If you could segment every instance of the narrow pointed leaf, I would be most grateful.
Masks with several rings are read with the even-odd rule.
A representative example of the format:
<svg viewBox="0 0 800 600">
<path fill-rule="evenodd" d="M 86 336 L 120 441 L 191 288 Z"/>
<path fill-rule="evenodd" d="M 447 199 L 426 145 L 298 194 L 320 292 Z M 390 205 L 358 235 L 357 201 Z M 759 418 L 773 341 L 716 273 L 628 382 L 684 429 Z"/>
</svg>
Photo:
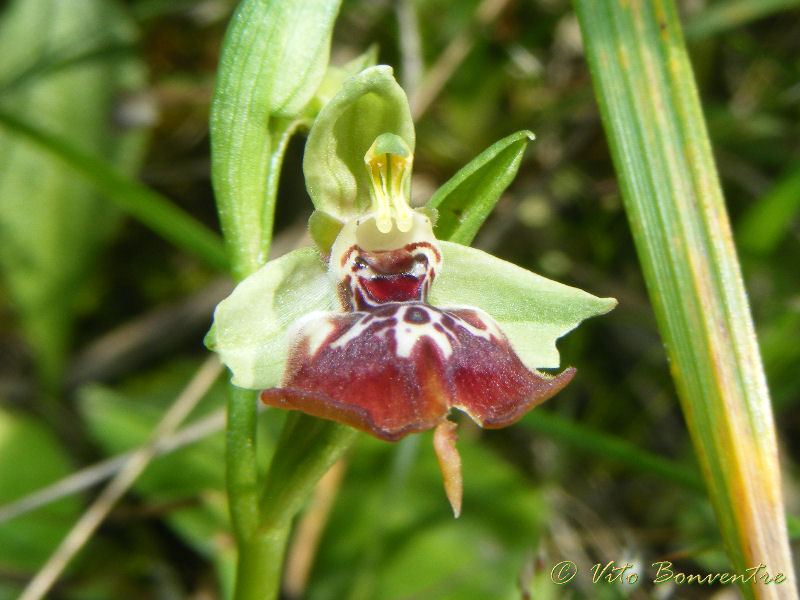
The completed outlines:
<svg viewBox="0 0 800 600">
<path fill-rule="evenodd" d="M 750 312 L 694 80 L 673 0 L 575 0 L 586 52 L 636 246 L 685 417 L 734 572 L 764 563 L 772 573 L 781 572 L 788 578 L 786 585 L 775 586 L 752 583 L 741 587 L 748 598 L 798 598 L 786 533 L 776 441 L 769 397 Z"/>
<path fill-rule="evenodd" d="M 535 138 L 531 131 L 521 131 L 500 140 L 488 148 L 460 170 L 433 195 L 426 206 L 438 209 L 439 216 L 435 228 L 436 237 L 467 245 L 473 240 L 478 230 L 491 212 L 503 192 L 515 177 L 528 142 Z"/>
<path fill-rule="evenodd" d="M 530 368 L 558 368 L 559 356 L 555 343 L 557 339 L 576 327 L 584 319 L 606 313 L 616 306 L 614 298 L 598 298 L 584 291 L 550 280 L 479 250 L 449 242 L 439 242 L 443 255 L 443 268 L 431 288 L 430 303 L 443 308 L 460 305 L 477 307 L 485 311 L 497 321 L 524 363 Z"/>
</svg>

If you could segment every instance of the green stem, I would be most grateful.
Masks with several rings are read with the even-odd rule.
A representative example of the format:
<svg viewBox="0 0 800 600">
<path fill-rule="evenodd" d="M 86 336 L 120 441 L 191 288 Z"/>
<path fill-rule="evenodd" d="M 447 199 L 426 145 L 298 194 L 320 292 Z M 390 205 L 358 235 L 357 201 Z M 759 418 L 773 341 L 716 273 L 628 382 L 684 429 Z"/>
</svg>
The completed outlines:
<svg viewBox="0 0 800 600">
<path fill-rule="evenodd" d="M 291 528 L 289 519 L 280 524 L 276 524 L 266 532 L 257 532 L 253 537 L 238 543 L 239 557 L 237 562 L 236 585 L 234 600 L 264 600 L 277 597 L 280 587 L 283 557 Z"/>
<path fill-rule="evenodd" d="M 244 554 L 244 547 L 256 532 L 259 520 L 258 497 L 258 481 L 256 457 L 256 438 L 257 392 L 229 385 L 228 398 L 226 441 L 226 481 L 232 524 L 235 536 L 240 546 L 240 553 Z"/>
<path fill-rule="evenodd" d="M 228 488 L 239 551 L 235 600 L 262 600 L 279 597 L 283 558 L 293 518 L 318 480 L 341 456 L 354 440 L 359 432 L 347 426 L 298 413 L 292 413 L 288 416 L 265 481 L 259 507 L 253 495 L 255 482 L 254 447 L 246 442 L 247 432 L 232 428 L 231 424 L 240 423 L 248 417 L 243 409 L 248 395 L 252 400 L 252 392 L 241 390 L 241 398 L 237 399 L 231 396 L 228 436 Z M 253 516 L 259 520 L 257 529 L 253 522 Z"/>
<path fill-rule="evenodd" d="M 218 270 L 227 271 L 228 261 L 223 244 L 217 235 L 161 195 L 121 173 L 105 160 L 74 145 L 69 141 L 22 120 L 13 114 L 0 109 L 0 123 L 12 132 L 22 136 L 63 161 L 84 177 L 102 193 L 123 210 L 176 246 L 192 254 Z"/>
</svg>

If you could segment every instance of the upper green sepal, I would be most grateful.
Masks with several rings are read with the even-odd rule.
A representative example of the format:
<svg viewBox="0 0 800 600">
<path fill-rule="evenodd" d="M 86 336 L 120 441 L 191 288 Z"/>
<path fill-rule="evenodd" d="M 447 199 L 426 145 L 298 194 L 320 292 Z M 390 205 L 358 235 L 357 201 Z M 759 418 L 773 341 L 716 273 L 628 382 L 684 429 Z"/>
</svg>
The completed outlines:
<svg viewBox="0 0 800 600">
<path fill-rule="evenodd" d="M 365 69 L 344 81 L 340 89 L 320 111 L 309 133 L 304 154 L 303 169 L 308 192 L 316 209 L 343 221 L 366 212 L 370 206 L 370 179 L 364 163 L 366 153 L 379 135 L 390 133 L 401 137 L 412 153 L 415 145 L 415 133 L 406 95 L 394 79 L 391 68 L 383 64 Z"/>
<path fill-rule="evenodd" d="M 479 250 L 458 244 L 439 241 L 443 256 L 442 271 L 431 287 L 429 300 L 432 305 L 445 309 L 451 306 L 472 306 L 484 310 L 498 322 L 524 364 L 530 368 L 558 368 L 559 354 L 555 344 L 556 340 L 577 326 L 584 319 L 610 312 L 618 302 L 612 298 L 598 298 L 584 291 L 548 279 Z"/>
<path fill-rule="evenodd" d="M 231 371 L 233 384 L 242 388 L 262 389 L 274 386 L 279 383 L 285 364 L 288 344 L 287 331 L 293 322 L 312 311 L 337 310 L 336 292 L 327 275 L 327 268 L 314 248 L 303 248 L 289 253 L 268 263 L 238 284 L 230 296 L 219 303 L 214 314 L 214 325 L 204 341 L 208 348 L 218 353 L 220 359 Z"/>
</svg>

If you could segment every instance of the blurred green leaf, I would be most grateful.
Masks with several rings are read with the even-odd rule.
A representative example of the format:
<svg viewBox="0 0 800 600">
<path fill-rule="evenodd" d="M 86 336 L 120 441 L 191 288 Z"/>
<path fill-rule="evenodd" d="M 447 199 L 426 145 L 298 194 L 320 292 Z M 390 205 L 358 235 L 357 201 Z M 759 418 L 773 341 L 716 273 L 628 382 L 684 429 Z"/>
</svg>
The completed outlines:
<svg viewBox="0 0 800 600">
<path fill-rule="evenodd" d="M 303 109 L 312 99 L 325 74 L 334 19 L 338 12 L 340 0 L 302 0 L 290 2 L 279 0 L 243 0 L 236 9 L 226 33 L 210 116 L 212 155 L 212 177 L 222 228 L 237 279 L 241 279 L 267 261 L 272 234 L 276 190 L 286 144 L 303 117 Z"/>
<path fill-rule="evenodd" d="M 415 138 L 414 128 L 406 95 L 395 80 L 390 66 L 380 65 L 369 68 L 346 80 L 338 92 L 320 112 L 309 133 L 303 160 L 303 168 L 308 192 L 316 209 L 343 221 L 362 213 L 371 205 L 370 192 L 371 186 L 364 160 L 365 155 L 380 134 L 391 133 L 403 138 L 413 153 Z"/>
<path fill-rule="evenodd" d="M 535 136 L 529 131 L 520 131 L 495 143 L 462 168 L 448 181 L 435 192 L 426 205 L 438 211 L 439 217 L 435 224 L 435 232 L 437 237 L 465 245 L 470 244 L 480 227 L 491 212 L 502 193 L 515 177 L 528 142 L 533 140 Z"/>
<path fill-rule="evenodd" d="M 18 499 L 68 474 L 72 467 L 65 452 L 47 428 L 33 420 L 0 409 L 0 504 Z M 44 561 L 70 529 L 82 507 L 77 497 L 64 498 L 10 521 L 0 524 L 0 570 L 4 572 L 33 572 Z"/>
<path fill-rule="evenodd" d="M 540 409 L 531 412 L 521 421 L 521 425 L 537 433 L 544 434 L 558 441 L 606 460 L 612 460 L 634 470 L 660 477 L 697 492 L 703 493 L 705 489 L 699 473 L 694 469 L 645 450 L 619 436 L 608 434 L 586 425 L 566 419 L 550 411 Z"/>
<path fill-rule="evenodd" d="M 227 503 L 224 491 L 224 433 L 220 431 L 191 445 L 155 459 L 136 482 L 133 489 L 147 505 L 170 506 L 164 517 L 169 526 L 196 551 L 214 562 L 223 588 L 232 589 L 233 564 L 235 557 L 235 547 L 230 531 Z M 179 393 L 196 366 L 193 362 L 180 361 L 171 363 L 138 379 L 127 382 L 117 389 L 94 385 L 79 390 L 79 409 L 93 440 L 109 455 L 119 454 L 146 442 L 163 413 Z M 222 407 L 226 385 L 220 380 L 195 409 L 190 419 L 201 418 Z M 274 419 L 261 419 L 259 430 L 262 452 L 260 460 L 263 467 L 277 436 L 278 422 Z"/>
<path fill-rule="evenodd" d="M 0 269 L 19 312 L 25 334 L 33 348 L 42 377 L 53 388 L 59 378 L 72 333 L 72 325 L 81 289 L 100 249 L 107 243 L 119 216 L 116 208 L 97 197 L 89 184 L 76 176 L 71 168 L 36 145 L 8 131 L 0 130 Z M 53 54 L 53 48 L 107 47 L 110 42 L 130 43 L 136 34 L 130 21 L 114 1 L 82 0 L 67 4 L 54 0 L 16 0 L 7 6 L 0 22 L 0 82 L 17 80 L 13 88 L 0 91 L 0 109 L 5 113 L 70 140 L 83 151 L 104 156 L 123 170 L 130 170 L 141 158 L 141 136 L 120 134 L 109 120 L 113 103 L 120 90 L 142 84 L 143 68 L 133 56 L 116 53 L 70 62 L 19 81 L 19 75 Z"/>
<path fill-rule="evenodd" d="M 744 25 L 751 21 L 769 16 L 775 13 L 800 6 L 800 0 L 717 0 L 692 17 L 686 24 L 685 33 L 687 39 L 692 41 L 712 36 Z"/>
<path fill-rule="evenodd" d="M 469 436 L 459 442 L 464 478 L 464 511 L 458 520 L 453 519 L 442 487 L 441 474 L 430 446 L 431 433 L 407 438 L 395 445 L 389 445 L 362 435 L 350 459 L 344 486 L 338 498 L 322 542 L 308 596 L 319 600 L 384 598 L 455 599 L 513 598 L 518 589 L 518 577 L 528 551 L 536 546 L 548 517 L 548 510 L 539 490 L 495 454 Z M 341 569 L 340 564 L 354 565 L 352 569 Z"/>
<path fill-rule="evenodd" d="M 72 169 L 73 175 L 79 175 L 95 189 L 107 195 L 107 202 L 115 205 L 176 246 L 183 249 L 209 265 L 221 271 L 228 270 L 228 261 L 220 238 L 205 226 L 176 206 L 168 199 L 123 173 L 110 162 L 94 154 L 85 152 L 71 140 L 55 135 L 0 109 L 0 121 L 11 133 L 23 136 L 53 157 L 58 162 Z"/>
<path fill-rule="evenodd" d="M 800 164 L 792 168 L 760 199 L 754 202 L 738 222 L 736 238 L 742 249 L 755 255 L 764 256 L 772 253 L 784 235 L 788 232 L 800 213 Z"/>
</svg>

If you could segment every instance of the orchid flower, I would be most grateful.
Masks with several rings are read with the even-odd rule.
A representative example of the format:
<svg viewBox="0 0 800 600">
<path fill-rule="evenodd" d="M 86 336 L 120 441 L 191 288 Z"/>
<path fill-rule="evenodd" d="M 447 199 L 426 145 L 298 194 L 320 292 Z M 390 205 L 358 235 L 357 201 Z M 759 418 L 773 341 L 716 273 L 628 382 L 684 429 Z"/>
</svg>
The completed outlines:
<svg viewBox="0 0 800 600">
<path fill-rule="evenodd" d="M 435 208 L 412 209 L 409 202 L 414 133 L 406 98 L 386 66 L 372 67 L 347 80 L 319 114 L 309 134 L 304 160 L 307 187 L 316 209 L 309 226 L 318 248 L 299 249 L 269 263 L 245 280 L 217 308 L 207 343 L 231 370 L 234 385 L 262 390 L 261 399 L 272 407 L 297 410 L 350 425 L 383 440 L 396 441 L 409 434 L 434 429 L 434 447 L 444 478 L 445 490 L 456 517 L 461 510 L 462 480 L 454 423 L 447 418 L 452 408 L 463 411 L 482 428 L 507 427 L 564 387 L 576 372 L 572 367 L 553 377 L 537 369 L 559 367 L 555 340 L 587 317 L 610 311 L 617 301 L 597 298 L 585 292 L 546 279 L 470 247 L 435 238 Z M 449 184 L 451 190 L 488 162 L 482 154 Z M 446 209 L 448 200 L 439 194 L 431 204 Z"/>
</svg>

